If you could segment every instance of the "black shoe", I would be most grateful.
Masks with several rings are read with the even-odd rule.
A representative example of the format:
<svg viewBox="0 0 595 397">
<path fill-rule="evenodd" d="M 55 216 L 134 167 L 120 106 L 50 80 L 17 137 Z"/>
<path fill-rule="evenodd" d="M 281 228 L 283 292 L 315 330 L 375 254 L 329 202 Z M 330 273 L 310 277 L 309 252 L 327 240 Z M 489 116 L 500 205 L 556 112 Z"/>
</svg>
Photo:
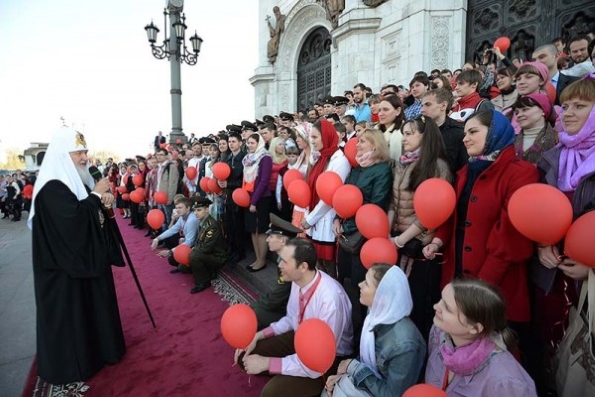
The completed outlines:
<svg viewBox="0 0 595 397">
<path fill-rule="evenodd" d="M 12 221 L 15 222 L 20 221 L 20 217 L 18 218 L 13 218 Z"/>
<path fill-rule="evenodd" d="M 254 264 L 250 264 L 246 266 L 245 268 L 247 269 L 245 270 L 252 271 L 252 265 Z"/>
<path fill-rule="evenodd" d="M 201 292 L 205 290 L 211 286 L 211 284 L 210 282 L 206 282 L 198 285 L 195 285 L 190 291 L 191 294 L 195 294 Z"/>
<path fill-rule="evenodd" d="M 7 219 L 8 217 L 8 215 L 4 215 L 1 219 Z"/>
<path fill-rule="evenodd" d="M 172 274 L 179 273 L 182 272 L 177 268 L 173 269 L 169 272 Z"/>
<path fill-rule="evenodd" d="M 145 237 L 150 237 L 152 233 L 152 229 L 151 231 L 150 228 L 144 236 Z"/>
<path fill-rule="evenodd" d="M 265 263 L 265 265 L 259 268 L 249 267 L 248 271 L 252 273 L 255 273 L 264 269 L 268 266 Z"/>
</svg>

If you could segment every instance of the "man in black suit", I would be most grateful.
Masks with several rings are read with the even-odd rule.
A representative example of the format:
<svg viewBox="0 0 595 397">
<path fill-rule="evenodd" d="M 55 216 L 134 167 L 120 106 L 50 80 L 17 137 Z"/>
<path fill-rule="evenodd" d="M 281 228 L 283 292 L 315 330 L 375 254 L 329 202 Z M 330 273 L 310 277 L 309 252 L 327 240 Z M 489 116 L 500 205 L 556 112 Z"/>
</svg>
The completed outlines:
<svg viewBox="0 0 595 397">
<path fill-rule="evenodd" d="M 161 131 L 159 131 L 157 136 L 155 136 L 154 143 L 154 147 L 156 152 L 159 149 L 161 144 L 165 144 L 166 142 L 166 138 L 163 136 Z"/>
<path fill-rule="evenodd" d="M 551 84 L 556 88 L 556 98 L 555 105 L 560 105 L 559 99 L 562 91 L 569 85 L 580 78 L 577 77 L 569 76 L 559 72 L 557 65 L 560 54 L 554 44 L 545 44 L 535 49 L 532 56 L 535 61 L 542 63 L 548 67 L 548 73 Z"/>
</svg>

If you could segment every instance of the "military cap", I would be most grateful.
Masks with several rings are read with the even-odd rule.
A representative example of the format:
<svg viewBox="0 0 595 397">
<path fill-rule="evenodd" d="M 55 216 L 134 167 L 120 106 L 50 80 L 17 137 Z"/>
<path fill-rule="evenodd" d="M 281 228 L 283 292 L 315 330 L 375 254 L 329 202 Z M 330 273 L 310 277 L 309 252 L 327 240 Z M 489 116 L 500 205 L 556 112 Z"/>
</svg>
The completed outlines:
<svg viewBox="0 0 595 397">
<path fill-rule="evenodd" d="M 327 95 L 327 96 L 323 98 L 323 104 L 329 104 L 334 106 L 334 97 Z"/>
<path fill-rule="evenodd" d="M 269 235 L 276 234 L 286 236 L 290 238 L 296 237 L 298 234 L 304 232 L 289 222 L 282 219 L 276 215 L 271 213 L 270 216 L 270 221 L 269 230 L 265 233 Z"/>
<path fill-rule="evenodd" d="M 130 165 L 130 163 L 135 163 L 136 161 L 135 159 L 131 158 L 127 158 L 126 157 L 125 162 Z"/>
<path fill-rule="evenodd" d="M 336 96 L 332 99 L 334 99 L 334 106 L 341 106 L 346 105 L 350 102 L 349 101 L 346 97 L 342 96 Z"/>
<path fill-rule="evenodd" d="M 273 123 L 275 122 L 275 118 L 273 116 L 269 115 L 265 115 L 264 117 L 263 115 L 263 122 L 266 123 Z"/>
<path fill-rule="evenodd" d="M 279 115 L 280 120 L 287 121 L 293 121 L 293 115 L 290 113 L 282 111 Z"/>
<path fill-rule="evenodd" d="M 192 210 L 195 210 L 199 208 L 210 207 L 208 206 L 212 204 L 212 201 L 207 198 L 198 196 L 194 196 L 192 199 L 193 204 L 192 206 Z"/>
<path fill-rule="evenodd" d="M 264 125 L 265 123 L 264 121 L 257 119 L 256 119 L 254 124 L 258 127 Z"/>
<path fill-rule="evenodd" d="M 138 168 L 137 164 L 133 162 L 129 164 L 129 168 Z"/>
<path fill-rule="evenodd" d="M 226 126 L 226 129 L 229 133 L 234 132 L 239 133 L 242 131 L 242 127 L 234 124 L 232 124 Z"/>
<path fill-rule="evenodd" d="M 143 156 L 139 155 L 136 156 L 137 161 L 141 162 L 140 161 L 146 162 L 147 159 Z"/>
<path fill-rule="evenodd" d="M 209 137 L 202 137 L 199 139 L 199 143 L 202 145 L 207 145 L 211 144 L 216 143 L 215 140 Z"/>
<path fill-rule="evenodd" d="M 252 123 L 248 121 L 245 120 L 241 122 L 242 130 L 242 131 L 247 130 L 253 131 L 254 132 L 258 132 L 258 130 L 257 126 Z"/>
</svg>

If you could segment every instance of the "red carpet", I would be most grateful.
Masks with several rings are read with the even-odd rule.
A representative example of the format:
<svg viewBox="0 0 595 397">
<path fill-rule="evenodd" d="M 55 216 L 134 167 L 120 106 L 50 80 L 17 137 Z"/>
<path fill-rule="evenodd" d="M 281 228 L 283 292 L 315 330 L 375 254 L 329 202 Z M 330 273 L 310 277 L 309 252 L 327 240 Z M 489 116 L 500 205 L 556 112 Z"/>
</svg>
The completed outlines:
<svg viewBox="0 0 595 397">
<path fill-rule="evenodd" d="M 113 267 L 127 349 L 124 359 L 116 365 L 104 369 L 85 383 L 91 386 L 85 397 L 128 396 L 258 396 L 268 378 L 248 376 L 232 365 L 233 359 L 233 349 L 222 339 L 219 321 L 228 304 L 210 289 L 192 296 L 189 291 L 193 284 L 191 274 L 169 274 L 171 268 L 165 259 L 157 257 L 150 249 L 150 239 L 143 236 L 145 232 L 131 228 L 126 220 L 119 220 L 119 224 L 135 268 L 157 326 L 157 331 L 153 329 L 129 269 Z M 33 364 L 23 395 L 28 397 L 32 395 L 37 373 Z"/>
</svg>

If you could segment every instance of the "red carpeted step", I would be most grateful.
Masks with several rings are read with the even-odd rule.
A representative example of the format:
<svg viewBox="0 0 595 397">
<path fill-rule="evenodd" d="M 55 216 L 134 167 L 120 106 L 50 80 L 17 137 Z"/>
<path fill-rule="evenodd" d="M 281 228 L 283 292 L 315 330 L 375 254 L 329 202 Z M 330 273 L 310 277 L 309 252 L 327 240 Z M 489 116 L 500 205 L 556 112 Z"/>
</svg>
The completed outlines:
<svg viewBox="0 0 595 397">
<path fill-rule="evenodd" d="M 169 274 L 172 267 L 167 264 L 167 260 L 156 256 L 156 251 L 150 251 L 150 239 L 143 237 L 145 232 L 133 229 L 123 221 L 118 222 L 158 329 L 153 329 L 129 269 L 113 267 L 121 316 L 128 351 L 120 363 L 107 367 L 86 382 L 91 388 L 83 395 L 91 397 L 124 396 L 259 396 L 267 377 L 249 377 L 232 364 L 234 351 L 222 338 L 220 331 L 220 317 L 228 306 L 211 288 L 193 296 L 189 292 L 193 285 L 192 276 L 188 274 Z M 33 367 L 23 394 L 31 397 L 35 385 L 36 375 Z"/>
</svg>

